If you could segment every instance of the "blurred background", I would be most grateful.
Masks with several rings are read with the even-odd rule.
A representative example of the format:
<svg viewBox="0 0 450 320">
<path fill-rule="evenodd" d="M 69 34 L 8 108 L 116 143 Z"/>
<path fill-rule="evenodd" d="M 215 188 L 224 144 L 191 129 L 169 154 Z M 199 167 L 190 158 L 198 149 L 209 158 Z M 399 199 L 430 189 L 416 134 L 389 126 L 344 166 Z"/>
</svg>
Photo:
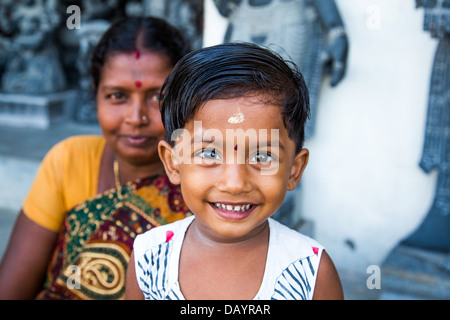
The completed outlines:
<svg viewBox="0 0 450 320">
<path fill-rule="evenodd" d="M 267 45 L 273 44 L 273 34 L 288 35 L 273 48 L 293 59 L 292 49 L 309 59 L 301 66 L 312 89 L 314 108 L 311 129 L 304 146 L 310 150 L 310 160 L 299 188 L 288 195 L 289 209 L 278 218 L 322 243 L 332 258 L 343 280 L 346 297 L 352 299 L 450 299 L 450 241 L 448 173 L 446 165 L 449 125 L 450 82 L 447 78 L 449 68 L 450 2 L 441 0 L 258 0 L 174 0 L 110 1 L 0 0 L 0 257 L 5 247 L 14 221 L 44 155 L 57 142 L 73 134 L 100 133 L 87 69 L 89 53 L 102 34 L 115 19 L 129 15 L 153 15 L 165 18 L 182 30 L 194 48 L 223 43 L 225 39 L 248 40 Z M 345 75 L 335 84 L 333 77 L 336 67 L 346 70 Z M 265 13 L 292 12 L 292 17 L 273 13 L 273 19 L 263 19 Z M 432 165 L 425 162 L 432 154 L 437 159 Z M 300 24 L 281 25 L 291 18 Z M 345 36 L 346 42 L 339 47 L 340 38 Z M 322 2 L 325 7 L 318 7 L 312 2 Z M 293 11 L 299 6 L 305 10 Z"/>
</svg>

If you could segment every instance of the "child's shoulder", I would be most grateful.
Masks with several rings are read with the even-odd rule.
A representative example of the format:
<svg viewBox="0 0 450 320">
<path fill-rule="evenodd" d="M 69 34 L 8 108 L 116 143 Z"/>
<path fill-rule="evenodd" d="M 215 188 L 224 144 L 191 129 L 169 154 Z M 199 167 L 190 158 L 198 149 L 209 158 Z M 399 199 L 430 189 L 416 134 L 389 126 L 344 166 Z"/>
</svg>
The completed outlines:
<svg viewBox="0 0 450 320">
<path fill-rule="evenodd" d="M 342 299 L 343 295 L 339 277 L 332 261 L 325 251 L 325 248 L 313 239 L 287 227 L 272 219 L 269 219 L 271 229 L 271 235 L 274 239 L 273 244 L 274 247 L 272 259 L 276 261 L 272 264 L 274 290 L 270 289 L 265 297 L 272 299 Z"/>
<path fill-rule="evenodd" d="M 325 248 L 319 243 L 315 240 L 310 237 L 300 233 L 284 225 L 273 219 L 269 219 L 271 233 L 271 237 L 273 237 L 273 243 L 274 245 L 282 247 L 286 254 L 290 256 L 294 256 L 301 257 L 305 258 L 311 256 L 316 256 L 320 257 L 322 252 Z"/>
<path fill-rule="evenodd" d="M 143 255 L 146 251 L 154 247 L 159 246 L 164 243 L 174 240 L 180 237 L 184 237 L 185 232 L 195 216 L 189 216 L 189 217 L 175 222 L 160 226 L 156 227 L 137 236 L 134 242 L 133 248 L 136 257 Z"/>
</svg>

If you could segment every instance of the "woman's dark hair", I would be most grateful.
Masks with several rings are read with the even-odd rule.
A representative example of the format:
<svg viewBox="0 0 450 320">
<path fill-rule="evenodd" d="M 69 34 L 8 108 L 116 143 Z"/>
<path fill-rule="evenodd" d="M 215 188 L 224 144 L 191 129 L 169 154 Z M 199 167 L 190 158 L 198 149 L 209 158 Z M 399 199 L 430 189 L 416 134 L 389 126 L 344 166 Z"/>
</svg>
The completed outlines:
<svg viewBox="0 0 450 320">
<path fill-rule="evenodd" d="M 190 46 L 178 29 L 161 19 L 153 17 L 128 17 L 120 20 L 115 23 L 106 31 L 93 51 L 91 59 L 90 70 L 95 92 L 97 91 L 101 76 L 101 70 L 107 58 L 113 54 L 122 53 L 132 53 L 138 50 L 145 50 L 160 53 L 165 55 L 170 59 L 170 63 L 174 66 L 182 56 L 190 51 Z"/>
<path fill-rule="evenodd" d="M 265 48 L 249 43 L 229 43 L 196 50 L 186 55 L 178 62 L 162 87 L 163 96 L 161 106 L 162 119 L 166 132 L 165 140 L 173 145 L 175 141 L 171 141 L 172 133 L 177 129 L 184 128 L 187 122 L 193 118 L 196 111 L 210 100 L 219 99 L 228 99 L 247 96 L 260 96 L 264 102 L 280 106 L 282 116 L 290 137 L 296 144 L 296 153 L 302 149 L 304 140 L 304 130 L 306 121 L 309 116 L 309 93 L 303 77 L 295 64 L 284 60 L 277 54 Z"/>
</svg>

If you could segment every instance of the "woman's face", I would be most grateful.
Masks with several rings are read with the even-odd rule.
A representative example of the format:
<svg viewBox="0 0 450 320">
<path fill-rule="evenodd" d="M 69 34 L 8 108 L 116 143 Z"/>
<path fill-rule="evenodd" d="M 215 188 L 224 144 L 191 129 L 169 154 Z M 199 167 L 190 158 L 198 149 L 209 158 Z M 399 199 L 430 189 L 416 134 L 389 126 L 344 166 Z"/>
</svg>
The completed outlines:
<svg viewBox="0 0 450 320">
<path fill-rule="evenodd" d="M 122 53 L 109 56 L 103 66 L 97 92 L 98 120 L 107 144 L 114 152 L 117 158 L 134 165 L 148 165 L 160 161 L 158 154 L 158 141 L 164 138 L 165 133 L 161 119 L 159 107 L 159 95 L 162 85 L 172 69 L 169 59 L 165 55 L 143 51 L 129 54 Z"/>
</svg>

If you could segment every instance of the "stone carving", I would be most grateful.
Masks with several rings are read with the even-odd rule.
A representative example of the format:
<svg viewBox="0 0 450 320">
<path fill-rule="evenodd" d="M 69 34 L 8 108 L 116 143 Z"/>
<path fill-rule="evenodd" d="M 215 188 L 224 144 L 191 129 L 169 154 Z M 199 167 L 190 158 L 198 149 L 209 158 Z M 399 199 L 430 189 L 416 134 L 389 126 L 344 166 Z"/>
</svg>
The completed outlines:
<svg viewBox="0 0 450 320">
<path fill-rule="evenodd" d="M 104 0 L 100 1 L 80 0 L 1 0 L 0 8 L 0 123 L 15 125 L 34 126 L 45 129 L 51 122 L 50 115 L 63 114 L 73 118 L 78 122 L 93 123 L 97 122 L 95 98 L 92 93 L 88 71 L 89 66 L 90 52 L 110 23 L 121 17 L 133 15 L 153 15 L 167 20 L 181 30 L 194 48 L 202 47 L 203 21 L 203 0 Z M 78 6 L 81 18 L 81 28 L 67 28 L 66 21 L 69 17 L 67 8 L 72 5 Z M 75 89 L 79 92 L 77 101 L 67 104 Z M 43 96 L 44 100 L 24 97 L 22 104 L 20 95 Z M 27 114 L 27 120 L 23 121 L 23 114 Z M 40 100 L 37 105 L 32 102 Z"/>
<path fill-rule="evenodd" d="M 52 123 L 61 119 L 69 119 L 74 100 L 74 91 L 66 91 L 66 78 L 61 64 L 55 37 L 56 30 L 61 21 L 61 17 L 57 12 L 57 0 L 25 0 L 19 1 L 7 0 L 0 3 L 0 50 L 4 65 L 0 67 L 0 113 L 0 124 L 5 125 L 25 127 L 48 128 Z"/>
<path fill-rule="evenodd" d="M 147 14 L 166 19 L 170 23 L 181 31 L 191 45 L 191 48 L 196 49 L 202 47 L 203 25 L 203 0 L 143 0 L 144 13 Z"/>
<path fill-rule="evenodd" d="M 6 27 L 12 34 L 9 38 L 3 37 L 2 44 L 8 53 L 6 66 L 2 76 L 1 87 L 1 92 L 21 94 L 45 94 L 52 93 L 64 90 L 66 85 L 65 78 L 60 62 L 58 54 L 58 50 L 53 39 L 55 27 L 59 22 L 58 16 L 55 12 L 55 5 L 54 1 L 48 1 L 44 2 L 35 0 L 27 0 L 19 3 L 11 2 L 7 8 L 10 18 L 2 23 L 2 27 Z"/>
<path fill-rule="evenodd" d="M 438 39 L 439 43 L 434 60 L 429 91 L 428 108 L 422 157 L 419 165 L 427 173 L 433 170 L 438 170 L 438 177 L 434 201 L 424 221 L 415 232 L 404 241 L 405 244 L 429 249 L 446 251 L 450 250 L 450 129 L 450 0 L 416 0 L 416 6 L 424 8 L 424 30 L 429 31 L 432 37 Z"/>
</svg>

